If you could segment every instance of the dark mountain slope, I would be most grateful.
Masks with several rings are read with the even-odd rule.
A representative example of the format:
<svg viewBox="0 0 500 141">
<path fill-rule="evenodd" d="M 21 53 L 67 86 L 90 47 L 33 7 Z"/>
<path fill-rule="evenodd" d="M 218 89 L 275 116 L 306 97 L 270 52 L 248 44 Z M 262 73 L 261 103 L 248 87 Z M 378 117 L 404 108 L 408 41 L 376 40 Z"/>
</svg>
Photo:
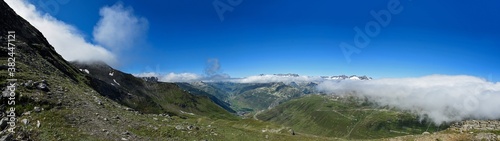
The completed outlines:
<svg viewBox="0 0 500 141">
<path fill-rule="evenodd" d="M 191 113 L 195 114 L 220 118 L 233 118 L 232 115 L 216 104 L 212 102 L 209 96 L 205 95 L 194 95 L 181 89 L 174 83 L 153 82 L 149 82 L 126 73 L 116 70 L 105 64 L 99 62 L 89 63 L 73 62 L 73 64 L 83 72 L 86 72 L 90 79 L 89 85 L 103 95 L 120 103 L 129 106 L 134 109 L 147 113 L 167 113 L 177 115 L 179 115 L 183 112 Z"/>
<path fill-rule="evenodd" d="M 223 108 L 227 111 L 232 113 L 236 113 L 230 106 L 230 104 L 221 100 L 215 96 L 212 95 L 206 92 L 195 88 L 187 83 L 177 83 L 178 86 L 183 89 L 187 91 L 192 94 L 196 95 L 205 96 L 209 97 L 212 101 Z"/>
</svg>

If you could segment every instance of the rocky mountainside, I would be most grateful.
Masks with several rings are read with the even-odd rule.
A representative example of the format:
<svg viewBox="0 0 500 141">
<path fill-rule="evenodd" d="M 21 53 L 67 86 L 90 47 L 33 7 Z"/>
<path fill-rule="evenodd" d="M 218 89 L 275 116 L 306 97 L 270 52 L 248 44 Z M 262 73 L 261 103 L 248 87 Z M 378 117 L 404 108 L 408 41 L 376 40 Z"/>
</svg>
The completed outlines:
<svg viewBox="0 0 500 141">
<path fill-rule="evenodd" d="M 185 112 L 202 115 L 211 117 L 212 116 L 220 118 L 233 118 L 232 115 L 222 108 L 226 105 L 221 104 L 220 106 L 213 102 L 220 102 L 209 95 L 194 95 L 179 88 L 176 84 L 145 80 L 112 68 L 106 64 L 101 62 L 86 63 L 78 62 L 73 62 L 71 63 L 88 76 L 90 80 L 88 85 L 104 96 L 141 112 L 158 114 L 163 113 L 167 113 L 171 115 L 181 115 L 182 112 Z"/>
</svg>

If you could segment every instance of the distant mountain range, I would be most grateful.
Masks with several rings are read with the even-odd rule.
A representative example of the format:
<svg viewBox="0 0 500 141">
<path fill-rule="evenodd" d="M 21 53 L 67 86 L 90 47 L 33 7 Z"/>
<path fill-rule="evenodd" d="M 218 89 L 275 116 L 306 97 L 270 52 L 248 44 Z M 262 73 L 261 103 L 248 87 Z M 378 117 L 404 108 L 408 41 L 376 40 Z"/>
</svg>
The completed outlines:
<svg viewBox="0 0 500 141">
<path fill-rule="evenodd" d="M 248 112 L 253 112 L 266 109 L 270 109 L 286 101 L 306 95 L 311 94 L 316 94 L 320 93 L 317 89 L 318 82 L 297 81 L 287 82 L 276 82 L 254 83 L 223 82 L 208 82 L 198 81 L 200 82 L 182 83 L 176 83 L 182 88 L 193 93 L 200 92 L 204 92 L 214 96 L 219 99 L 227 103 L 229 103 L 231 108 L 237 110 L 240 114 L 244 114 Z M 371 80 L 370 77 L 363 76 L 359 77 L 355 75 L 351 76 L 339 75 L 341 76 L 320 77 L 325 80 L 336 80 L 340 81 L 345 80 Z M 273 76 L 286 77 L 301 77 L 297 74 L 273 74 Z M 262 74 L 258 76 L 267 76 Z"/>
</svg>

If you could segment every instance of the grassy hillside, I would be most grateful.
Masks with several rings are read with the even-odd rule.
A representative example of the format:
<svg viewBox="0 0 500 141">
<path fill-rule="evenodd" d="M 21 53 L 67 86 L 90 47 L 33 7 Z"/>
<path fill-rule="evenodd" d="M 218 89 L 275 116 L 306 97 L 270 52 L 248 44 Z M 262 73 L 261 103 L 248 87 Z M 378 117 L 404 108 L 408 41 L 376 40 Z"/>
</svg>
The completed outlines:
<svg viewBox="0 0 500 141">
<path fill-rule="evenodd" d="M 271 110 L 261 113 L 256 116 L 259 119 L 276 123 L 291 127 L 296 131 L 305 133 L 331 137 L 336 137 L 350 139 L 372 139 L 390 137 L 412 134 L 421 134 L 426 131 L 433 132 L 446 128 L 444 127 L 438 127 L 425 121 L 420 122 L 418 117 L 408 113 L 378 108 L 370 107 L 368 103 L 364 103 L 355 98 L 334 98 L 330 96 L 311 95 L 299 99 L 295 99 L 280 105 Z"/>
</svg>

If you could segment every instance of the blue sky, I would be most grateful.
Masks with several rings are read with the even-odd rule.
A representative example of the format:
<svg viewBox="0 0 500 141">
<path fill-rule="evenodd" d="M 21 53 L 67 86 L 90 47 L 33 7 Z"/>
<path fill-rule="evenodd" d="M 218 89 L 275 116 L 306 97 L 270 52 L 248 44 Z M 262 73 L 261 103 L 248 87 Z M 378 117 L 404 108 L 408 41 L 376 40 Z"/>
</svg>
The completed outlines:
<svg viewBox="0 0 500 141">
<path fill-rule="evenodd" d="M 390 0 L 378 1 L 363 1 L 359 0 L 345 1 L 318 0 L 313 2 L 300 0 L 279 0 L 275 1 L 259 0 L 243 0 L 240 4 L 232 6 L 225 0 L 218 0 L 234 9 L 223 14 L 224 20 L 221 20 L 213 4 L 214 0 L 172 0 L 148 2 L 128 0 L 117 1 L 113 0 L 92 1 L 70 0 L 49 0 L 57 3 L 58 10 L 43 9 L 40 4 L 46 0 L 28 0 L 41 11 L 49 14 L 59 20 L 75 27 L 87 42 L 98 43 L 93 36 L 94 29 L 101 18 L 100 11 L 103 7 L 109 7 L 118 3 L 131 11 L 133 15 L 147 20 L 148 28 L 140 38 L 145 39 L 129 48 L 115 50 L 118 60 L 117 68 L 130 73 L 139 73 L 153 71 L 160 73 L 190 73 L 203 74 L 208 60 L 215 58 L 220 64 L 219 72 L 228 74 L 232 77 L 242 77 L 259 74 L 288 73 L 296 73 L 304 75 L 332 75 L 347 74 L 368 75 L 376 78 L 395 77 L 412 77 L 436 74 L 459 75 L 472 75 L 496 81 L 500 80 L 500 66 L 497 62 L 500 58 L 500 2 L 494 0 L 472 1 L 460 1 L 444 0 L 440 1 L 422 0 L 400 0 L 400 13 L 391 15 L 391 19 L 387 26 L 380 28 L 380 33 L 370 39 L 370 43 L 359 52 L 351 55 L 348 62 L 339 45 L 343 42 L 353 45 L 356 34 L 354 27 L 364 28 L 367 23 L 377 20 L 369 13 L 373 11 L 387 10 Z"/>
</svg>

